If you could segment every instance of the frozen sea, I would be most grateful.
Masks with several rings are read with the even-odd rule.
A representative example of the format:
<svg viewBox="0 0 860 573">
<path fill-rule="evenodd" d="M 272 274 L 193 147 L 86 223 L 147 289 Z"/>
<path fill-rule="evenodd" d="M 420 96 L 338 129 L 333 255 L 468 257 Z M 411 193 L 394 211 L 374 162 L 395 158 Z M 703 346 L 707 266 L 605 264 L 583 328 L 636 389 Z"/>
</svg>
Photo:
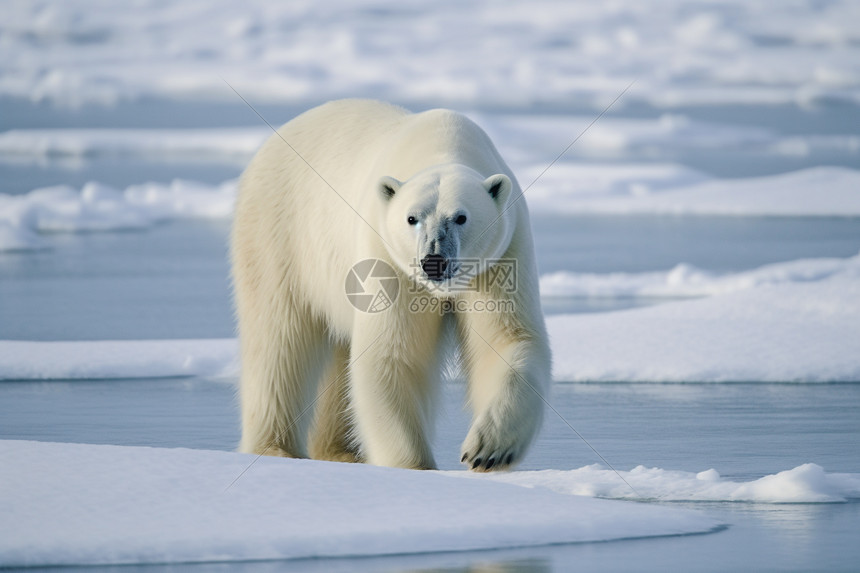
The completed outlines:
<svg viewBox="0 0 860 573">
<path fill-rule="evenodd" d="M 233 3 L 137 4 L 132 7 L 78 0 L 61 3 L 9 2 L 9 20 L 0 26 L 0 394 L 0 450 L 29 467 L 0 466 L 0 504 L 17 518 L 0 517 L 0 564 L 121 564 L 116 570 L 475 571 L 663 570 L 855 571 L 860 559 L 860 210 L 860 78 L 855 4 L 800 2 L 778 12 L 774 4 L 666 2 L 659 15 L 634 3 L 507 6 L 501 14 L 480 3 L 402 6 Z M 439 515 L 476 494 L 497 510 L 502 484 L 465 480 L 456 456 L 469 424 L 462 379 L 449 379 L 443 390 L 434 448 L 441 472 L 417 478 L 375 469 L 260 462 L 239 480 L 235 495 L 272 492 L 283 477 L 307 495 L 304 517 L 276 554 L 250 537 L 222 541 L 218 515 L 171 501 L 195 495 L 234 520 L 244 515 L 205 487 L 205 477 L 232 479 L 247 462 L 230 456 L 240 437 L 227 246 L 236 177 L 270 131 L 224 84 L 228 79 L 273 126 L 324 100 L 345 96 L 382 97 L 418 110 L 443 105 L 466 112 L 488 131 L 524 186 L 528 184 L 635 78 L 632 89 L 527 191 L 555 362 L 551 404 L 542 433 L 518 471 L 497 478 L 558 497 L 510 496 L 517 516 L 496 530 L 486 507 L 462 507 L 474 529 L 460 533 L 457 520 L 421 522 L 427 534 L 399 530 L 403 499 L 394 500 L 382 524 L 344 519 L 343 544 L 320 545 L 328 526 L 315 524 L 314 480 L 380 481 L 367 498 L 413 487 L 421 479 L 441 493 Z M 541 514 L 522 526 L 533 498 L 563 509 L 568 499 L 584 516 L 557 514 L 548 521 L 583 542 L 542 545 Z M 129 487 L 131 519 L 106 520 L 94 506 Z M 175 547 L 147 525 L 168 522 L 194 547 Z M 653 510 L 653 538 L 637 519 Z M 476 22 L 486 34 L 476 39 L 464 21 Z M 114 541 L 99 546 L 95 531 Z"/>
<path fill-rule="evenodd" d="M 860 386 L 853 384 L 766 384 L 755 381 L 727 384 L 567 383 L 560 379 L 554 386 L 552 404 L 616 469 L 627 472 L 638 466 L 698 472 L 714 468 L 724 480 L 749 481 L 811 462 L 835 473 L 860 473 Z M 0 253 L 0 338 L 10 340 L 129 340 L 231 338 L 233 333 L 226 253 L 229 219 L 171 220 L 140 230 L 45 234 L 49 249 Z M 760 503 L 745 501 L 679 501 L 659 503 L 701 510 L 729 526 L 724 530 L 704 535 L 470 552 L 290 562 L 292 570 L 458 570 L 565 571 L 573 568 L 611 570 L 703 570 L 752 569 L 765 571 L 852 570 L 860 558 L 854 535 L 860 524 L 860 504 L 851 499 L 846 503 Z M 668 270 L 681 262 L 720 273 L 736 273 L 797 259 L 850 258 L 860 247 L 860 219 L 853 217 L 742 217 L 650 215 L 554 214 L 537 212 L 533 217 L 541 273 L 644 273 Z M 234 378 L 193 377 L 7 381 L 0 384 L 0 439 L 232 450 L 239 439 Z M 121 157 L 69 165 L 51 159 L 37 164 L 1 166 L 14 173 L 7 194 L 58 182 L 108 181 L 119 188 L 140 181 L 138 160 Z M 549 411 L 545 428 L 521 470 L 572 469 L 602 462 L 557 415 Z M 456 454 L 469 420 L 462 407 L 463 384 L 452 380 L 445 389 L 435 448 L 441 469 L 458 469 Z M 607 312 L 677 302 L 674 298 L 561 296 L 545 298 L 546 314 Z M 206 162 L 155 162 L 145 170 L 151 179 L 191 178 L 214 184 L 238 174 L 240 166 L 213 162 L 209 176 Z M 282 562 L 220 564 L 217 568 L 228 571 L 281 569 Z M 131 570 L 195 569 L 212 565 L 130 566 Z"/>
</svg>

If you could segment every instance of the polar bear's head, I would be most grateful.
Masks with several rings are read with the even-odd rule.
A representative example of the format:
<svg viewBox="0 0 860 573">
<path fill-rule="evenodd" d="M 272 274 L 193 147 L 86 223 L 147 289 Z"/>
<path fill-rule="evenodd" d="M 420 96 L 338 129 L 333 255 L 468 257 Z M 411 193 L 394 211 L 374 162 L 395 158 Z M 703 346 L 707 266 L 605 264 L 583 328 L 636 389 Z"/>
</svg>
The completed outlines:
<svg viewBox="0 0 860 573">
<path fill-rule="evenodd" d="M 446 293 L 466 285 L 471 278 L 481 273 L 507 250 L 513 233 L 513 210 L 508 209 L 513 183 L 507 175 L 500 173 L 485 177 L 469 167 L 457 163 L 425 169 L 403 182 L 384 176 L 378 183 L 378 195 L 385 211 L 379 231 L 393 260 L 406 274 L 436 293 Z"/>
</svg>

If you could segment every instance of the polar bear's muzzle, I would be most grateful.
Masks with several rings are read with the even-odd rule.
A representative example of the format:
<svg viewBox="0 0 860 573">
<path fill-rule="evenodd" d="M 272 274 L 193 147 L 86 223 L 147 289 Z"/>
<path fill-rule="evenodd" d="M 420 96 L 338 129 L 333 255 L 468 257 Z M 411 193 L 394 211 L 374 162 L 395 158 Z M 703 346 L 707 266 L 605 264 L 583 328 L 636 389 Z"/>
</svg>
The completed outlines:
<svg viewBox="0 0 860 573">
<path fill-rule="evenodd" d="M 422 242 L 424 246 L 422 254 L 418 257 L 421 270 L 427 279 L 434 282 L 443 282 L 452 278 L 456 273 L 459 267 L 458 263 L 459 241 L 457 234 L 449 229 L 448 221 L 443 221 L 441 225 L 437 228 L 435 233 L 428 233 Z"/>
</svg>

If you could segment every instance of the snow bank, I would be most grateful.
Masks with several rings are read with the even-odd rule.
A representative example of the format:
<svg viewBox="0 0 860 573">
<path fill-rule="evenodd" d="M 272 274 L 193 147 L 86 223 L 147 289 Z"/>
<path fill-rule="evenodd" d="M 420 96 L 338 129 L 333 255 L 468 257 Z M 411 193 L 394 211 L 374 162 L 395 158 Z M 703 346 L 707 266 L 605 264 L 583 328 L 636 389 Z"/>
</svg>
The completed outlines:
<svg viewBox="0 0 860 573">
<path fill-rule="evenodd" d="M 92 157 L 97 156 L 120 157 L 127 156 L 171 158 L 201 156 L 232 159 L 243 163 L 251 158 L 258 148 L 272 133 L 268 127 L 256 128 L 186 129 L 182 130 L 164 129 L 47 129 L 11 130 L 0 134 L 0 154 L 15 156 L 48 157 Z"/>
<path fill-rule="evenodd" d="M 777 503 L 801 503 L 842 502 L 860 497 L 860 474 L 828 473 L 819 465 L 808 463 L 795 468 L 747 482 L 738 482 L 723 478 L 713 469 L 694 473 L 639 466 L 629 471 L 620 471 L 621 476 L 644 498 L 662 501 L 715 501 Z M 572 470 L 550 470 L 487 474 L 477 474 L 451 471 L 451 475 L 471 477 L 530 487 L 548 489 L 559 493 L 610 498 L 632 498 L 636 495 L 613 471 L 599 464 Z"/>
<path fill-rule="evenodd" d="M 542 488 L 526 488 L 508 484 L 456 479 L 438 473 L 304 460 L 261 458 L 230 487 L 256 456 L 226 452 L 13 441 L 0 441 L 0 506 L 4 507 L 0 528 L 0 567 L 225 561 L 373 555 L 482 549 L 709 532 L 720 524 L 702 514 L 676 508 L 565 495 Z"/>
<path fill-rule="evenodd" d="M 317 101 L 350 95 L 409 101 L 481 103 L 496 105 L 526 105 L 536 101 L 557 105 L 609 103 L 634 77 L 639 81 L 622 104 L 640 99 L 658 106 L 737 103 L 813 105 L 824 100 L 860 101 L 860 35 L 855 24 L 860 16 L 856 2 L 802 0 L 786 5 L 778 0 L 752 3 L 741 0 L 710 3 L 675 0 L 661 2 L 659 11 L 635 1 L 603 3 L 550 0 L 504 5 L 448 1 L 392 7 L 373 2 L 279 3 L 251 0 L 239 4 L 225 0 L 176 4 L 146 0 L 127 5 L 95 0 L 71 0 L 42 3 L 6 1 L 0 31 L 0 94 L 72 106 L 92 102 L 106 104 L 143 97 L 237 99 L 219 77 L 226 77 L 244 96 L 257 101 Z"/>
<path fill-rule="evenodd" d="M 28 380 L 47 379 L 108 379 L 198 376 L 220 377 L 235 376 L 238 372 L 238 346 L 235 339 L 213 339 L 209 340 L 83 341 L 40 342 L 0 340 L 0 379 Z"/>
<path fill-rule="evenodd" d="M 597 314 L 551 316 L 546 320 L 554 356 L 553 377 L 558 381 L 724 382 L 735 381 L 788 382 L 860 382 L 860 280 L 855 276 L 835 276 L 826 280 L 769 285 L 706 299 L 670 303 L 647 308 Z"/>
<path fill-rule="evenodd" d="M 619 298 L 698 297 L 725 294 L 770 285 L 819 281 L 839 276 L 860 278 L 860 254 L 850 258 L 829 258 L 807 259 L 766 265 L 752 270 L 734 273 L 717 274 L 688 264 L 680 264 L 666 272 L 622 273 L 575 273 L 563 271 L 541 276 L 540 282 L 541 296 Z"/>
<path fill-rule="evenodd" d="M 836 167 L 816 167 L 778 175 L 749 178 L 712 180 L 678 185 L 678 179 L 691 176 L 682 172 L 675 173 L 667 172 L 664 177 L 655 177 L 653 181 L 632 178 L 623 173 L 616 179 L 609 173 L 595 183 L 593 173 L 574 166 L 557 170 L 555 165 L 548 173 L 553 178 L 538 183 L 525 194 L 532 211 L 577 213 L 763 216 L 860 216 L 860 171 Z M 606 170 L 610 173 L 613 167 L 607 165 Z"/>
<path fill-rule="evenodd" d="M 25 195 L 0 194 L 0 251 L 45 248 L 46 242 L 36 233 L 91 231 L 106 231 L 149 228 L 159 222 L 179 218 L 223 218 L 232 215 L 236 192 L 236 181 L 228 181 L 216 186 L 174 179 L 170 184 L 149 183 L 130 186 L 123 191 L 95 182 L 88 183 L 79 191 L 66 185 L 37 189 Z"/>
</svg>

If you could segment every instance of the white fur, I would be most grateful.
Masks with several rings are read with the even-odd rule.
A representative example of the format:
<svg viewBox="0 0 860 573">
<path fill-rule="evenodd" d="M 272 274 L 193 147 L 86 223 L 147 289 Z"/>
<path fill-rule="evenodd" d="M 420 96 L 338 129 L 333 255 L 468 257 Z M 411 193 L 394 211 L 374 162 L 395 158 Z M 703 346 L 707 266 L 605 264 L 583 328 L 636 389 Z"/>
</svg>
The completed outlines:
<svg viewBox="0 0 860 573">
<path fill-rule="evenodd" d="M 429 440 L 432 431 L 434 399 L 447 350 L 445 340 L 456 340 L 469 382 L 469 395 L 475 418 L 461 450 L 470 466 L 484 470 L 491 458 L 494 470 L 520 461 L 539 428 L 550 374 L 550 355 L 539 301 L 537 274 L 526 205 L 514 177 L 485 133 L 471 121 L 450 110 L 433 110 L 417 114 L 375 101 L 346 100 L 324 104 L 288 122 L 263 146 L 242 176 L 232 240 L 233 275 L 241 344 L 242 451 L 298 457 L 308 456 L 412 468 L 435 468 Z M 452 293 L 449 279 L 438 296 L 455 297 L 466 303 L 512 300 L 515 312 L 421 313 L 409 309 L 414 297 L 431 295 L 423 289 L 409 289 L 418 259 L 432 247 L 461 258 L 515 258 L 518 262 L 518 290 L 510 294 L 497 287 L 478 292 Z M 345 295 L 345 279 L 352 265 L 367 258 L 382 259 L 398 270 L 401 291 L 392 307 L 380 313 L 357 312 Z M 420 222 L 410 226 L 405 219 L 412 213 L 420 214 Z M 458 213 L 467 216 L 466 224 L 451 223 Z M 316 419 L 309 412 L 319 391 Z M 487 191 L 497 183 L 495 199 Z"/>
</svg>

